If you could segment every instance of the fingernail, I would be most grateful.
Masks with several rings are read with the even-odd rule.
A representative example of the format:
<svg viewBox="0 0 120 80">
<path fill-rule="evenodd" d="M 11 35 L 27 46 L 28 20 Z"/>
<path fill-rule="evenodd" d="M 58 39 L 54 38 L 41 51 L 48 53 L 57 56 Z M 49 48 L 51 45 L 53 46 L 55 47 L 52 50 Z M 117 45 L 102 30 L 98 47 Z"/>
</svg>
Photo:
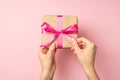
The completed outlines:
<svg viewBox="0 0 120 80">
<path fill-rule="evenodd" d="M 52 43 L 52 46 L 56 45 L 54 44 L 56 43 Z"/>
<path fill-rule="evenodd" d="M 43 46 L 44 45 L 40 45 L 41 49 Z"/>
<path fill-rule="evenodd" d="M 72 38 L 72 42 L 75 42 L 75 40 L 76 39 Z"/>
<path fill-rule="evenodd" d="M 46 46 L 40 45 L 40 46 L 43 50 L 45 47 Z"/>
<path fill-rule="evenodd" d="M 55 43 L 52 43 L 51 46 L 53 49 L 55 47 Z"/>
<path fill-rule="evenodd" d="M 72 41 L 74 41 L 74 38 L 72 38 Z"/>
</svg>

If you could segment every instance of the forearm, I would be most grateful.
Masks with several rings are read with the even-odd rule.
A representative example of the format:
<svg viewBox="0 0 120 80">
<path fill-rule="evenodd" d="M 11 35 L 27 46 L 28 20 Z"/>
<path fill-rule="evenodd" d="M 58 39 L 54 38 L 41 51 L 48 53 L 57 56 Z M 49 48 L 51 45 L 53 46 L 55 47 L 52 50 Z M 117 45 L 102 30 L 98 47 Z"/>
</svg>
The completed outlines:
<svg viewBox="0 0 120 80">
<path fill-rule="evenodd" d="M 88 78 L 88 80 L 100 80 L 95 70 L 94 66 L 90 66 L 88 67 L 84 67 L 84 70 Z"/>
</svg>

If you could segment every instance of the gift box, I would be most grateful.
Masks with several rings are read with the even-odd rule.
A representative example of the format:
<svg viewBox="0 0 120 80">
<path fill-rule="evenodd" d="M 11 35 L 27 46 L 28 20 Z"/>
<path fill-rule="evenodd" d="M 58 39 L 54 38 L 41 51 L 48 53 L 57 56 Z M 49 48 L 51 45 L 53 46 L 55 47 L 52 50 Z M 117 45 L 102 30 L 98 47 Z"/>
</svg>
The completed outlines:
<svg viewBox="0 0 120 80">
<path fill-rule="evenodd" d="M 53 42 L 57 43 L 56 44 L 56 48 L 69 48 L 73 45 L 71 44 L 72 38 L 75 38 L 76 39 L 78 35 L 78 21 L 77 16 L 73 16 L 61 15 L 47 15 L 43 17 L 42 20 L 41 31 L 42 29 L 41 42 L 41 46 L 45 47 L 49 47 L 49 45 Z"/>
</svg>

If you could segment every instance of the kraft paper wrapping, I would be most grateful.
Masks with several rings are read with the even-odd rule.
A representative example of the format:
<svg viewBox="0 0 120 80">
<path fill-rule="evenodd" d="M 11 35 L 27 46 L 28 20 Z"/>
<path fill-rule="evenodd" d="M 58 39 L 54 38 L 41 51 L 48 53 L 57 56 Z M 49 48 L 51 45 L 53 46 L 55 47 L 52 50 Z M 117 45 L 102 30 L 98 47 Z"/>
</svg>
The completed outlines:
<svg viewBox="0 0 120 80">
<path fill-rule="evenodd" d="M 63 15 L 62 22 L 62 29 L 64 29 L 69 26 L 74 24 L 78 24 L 78 20 L 77 16 L 67 16 Z M 57 15 L 46 15 L 48 16 L 44 16 L 42 19 L 42 23 L 45 22 L 49 23 L 50 25 L 54 27 L 54 29 L 58 30 L 57 29 Z M 62 38 L 62 48 L 69 48 L 73 45 L 63 37 Z M 41 43 L 43 43 L 50 38 L 53 34 L 42 34 L 41 37 Z M 77 39 L 78 35 L 79 34 L 69 34 L 71 37 Z M 57 45 L 57 40 L 56 42 L 57 39 L 54 41 L 56 44 Z M 56 47 L 57 47 L 58 46 L 56 46 Z"/>
</svg>

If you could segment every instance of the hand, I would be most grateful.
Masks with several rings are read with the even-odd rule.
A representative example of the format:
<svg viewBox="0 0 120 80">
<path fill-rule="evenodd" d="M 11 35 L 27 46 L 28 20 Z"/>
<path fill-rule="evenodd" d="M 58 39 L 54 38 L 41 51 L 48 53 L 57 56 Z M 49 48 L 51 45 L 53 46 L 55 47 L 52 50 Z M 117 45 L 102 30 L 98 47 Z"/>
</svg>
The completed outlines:
<svg viewBox="0 0 120 80">
<path fill-rule="evenodd" d="M 50 49 L 46 49 L 42 47 L 40 47 L 38 55 L 41 63 L 41 71 L 42 69 L 41 74 L 40 80 L 52 80 L 56 67 L 55 58 L 56 48 L 55 43 L 52 43 L 49 48 Z"/>
<path fill-rule="evenodd" d="M 98 76 L 95 70 L 94 65 L 96 51 L 96 47 L 97 48 L 95 44 L 87 39 L 83 37 L 79 38 L 77 40 L 73 39 L 72 45 L 74 46 L 70 49 L 73 51 L 73 54 L 76 54 L 79 61 L 84 69 L 85 72 L 89 80 L 99 80 Z"/>
<path fill-rule="evenodd" d="M 73 46 L 71 49 L 71 50 L 75 51 L 73 53 L 77 55 L 79 61 L 82 65 L 83 66 L 94 66 L 95 55 L 96 53 L 96 48 L 97 48 L 95 44 L 87 39 L 83 37 L 79 38 L 77 40 L 73 39 L 73 44 L 72 42 Z"/>
</svg>

